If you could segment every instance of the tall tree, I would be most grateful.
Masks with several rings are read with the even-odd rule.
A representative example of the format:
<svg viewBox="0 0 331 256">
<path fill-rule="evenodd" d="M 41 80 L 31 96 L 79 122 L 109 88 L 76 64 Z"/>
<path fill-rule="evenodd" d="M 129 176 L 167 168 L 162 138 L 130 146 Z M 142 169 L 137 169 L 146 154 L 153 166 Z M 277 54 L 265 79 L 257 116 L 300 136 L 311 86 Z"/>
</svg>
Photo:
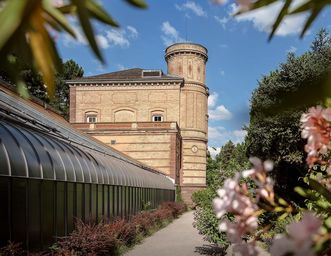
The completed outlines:
<svg viewBox="0 0 331 256">
<path fill-rule="evenodd" d="M 64 118 L 68 119 L 69 115 L 69 85 L 64 81 L 82 77 L 84 73 L 83 68 L 77 63 L 71 59 L 63 63 L 61 59 L 60 68 L 55 77 L 55 82 L 56 88 L 54 96 L 50 99 L 47 89 L 47 87 L 44 83 L 41 75 L 37 73 L 27 65 L 25 65 L 20 59 L 20 64 L 22 67 L 21 75 L 20 76 L 23 80 L 26 86 L 28 93 L 51 105 L 53 107 L 59 111 Z M 5 80 L 13 84 L 16 82 L 10 78 L 7 74 L 6 70 L 0 70 L 0 77 Z"/>
<path fill-rule="evenodd" d="M 62 64 L 62 67 L 61 72 L 56 73 L 56 88 L 55 95 L 54 99 L 50 102 L 50 104 L 61 112 L 64 117 L 64 118 L 68 119 L 69 115 L 69 87 L 67 83 L 64 81 L 82 77 L 84 73 L 84 72 L 83 68 L 73 60 L 71 59 Z"/>
<path fill-rule="evenodd" d="M 272 159 L 275 163 L 274 173 L 276 180 L 276 184 L 282 196 L 296 198 L 292 188 L 298 184 L 298 178 L 301 172 L 307 168 L 304 163 L 305 156 L 303 152 L 305 142 L 301 139 L 299 122 L 301 115 L 309 106 L 323 103 L 321 99 L 320 81 L 328 70 L 331 64 L 331 49 L 330 38 L 327 32 L 323 29 L 317 35 L 311 46 L 311 50 L 300 56 L 296 56 L 292 53 L 288 54 L 287 62 L 280 65 L 278 69 L 273 71 L 268 75 L 263 77 L 259 82 L 258 88 L 254 91 L 251 100 L 250 122 L 246 141 L 247 145 L 247 154 L 265 159 Z"/>
<path fill-rule="evenodd" d="M 217 162 L 220 162 L 221 164 L 226 166 L 228 164 L 232 157 L 235 149 L 235 146 L 231 140 L 226 143 L 226 144 L 222 146 L 220 152 L 216 157 Z"/>
</svg>

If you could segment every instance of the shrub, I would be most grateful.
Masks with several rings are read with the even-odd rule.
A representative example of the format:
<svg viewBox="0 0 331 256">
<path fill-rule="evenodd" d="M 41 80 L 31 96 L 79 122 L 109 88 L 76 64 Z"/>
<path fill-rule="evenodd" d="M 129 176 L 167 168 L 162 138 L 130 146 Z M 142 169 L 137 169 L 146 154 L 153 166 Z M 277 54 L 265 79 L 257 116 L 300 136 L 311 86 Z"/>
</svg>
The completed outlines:
<svg viewBox="0 0 331 256">
<path fill-rule="evenodd" d="M 117 255 L 119 252 L 121 247 L 126 246 L 130 247 L 140 240 L 144 236 L 148 235 L 157 228 L 163 226 L 165 221 L 168 221 L 176 218 L 186 210 L 186 206 L 182 203 L 166 202 L 161 205 L 158 209 L 151 211 L 143 211 L 132 217 L 131 220 L 118 219 L 109 224 L 100 223 L 98 224 L 86 224 L 79 220 L 76 225 L 76 229 L 67 237 L 62 238 L 58 244 L 60 249 L 57 251 L 57 255 L 65 256 L 70 255 Z"/>
<path fill-rule="evenodd" d="M 113 223 L 106 225 L 106 228 L 109 229 L 109 233 L 113 235 L 114 239 L 120 244 L 122 244 L 130 246 L 135 243 L 135 239 L 138 233 L 135 223 L 131 222 L 127 222 L 126 220 L 122 219 L 118 219 L 113 222 Z"/>
<path fill-rule="evenodd" d="M 25 254 L 25 252 L 22 247 L 22 245 L 21 243 L 17 243 L 10 241 L 7 242 L 9 243 L 5 246 L 0 248 L 0 255 L 3 256 L 20 256 Z"/>
<path fill-rule="evenodd" d="M 225 233 L 220 233 L 218 228 L 219 222 L 214 212 L 212 204 L 212 199 L 216 196 L 216 192 L 210 188 L 203 190 L 197 191 L 192 195 L 192 199 L 196 206 L 196 210 L 194 214 L 194 221 L 193 226 L 199 230 L 199 233 L 203 235 L 206 241 L 225 246 L 227 246 L 228 242 Z"/>
<path fill-rule="evenodd" d="M 186 205 L 182 203 L 174 202 L 165 202 L 161 204 L 160 209 L 167 209 L 171 210 L 173 217 L 173 218 L 177 218 L 180 215 L 186 211 Z"/>
<path fill-rule="evenodd" d="M 108 228 L 108 226 L 102 223 L 96 224 L 86 224 L 81 221 L 77 221 L 75 230 L 68 236 L 61 238 L 58 243 L 60 247 L 59 254 L 61 255 L 65 255 L 69 252 L 74 252 L 75 255 L 90 255 L 88 254 L 97 255 L 114 255 L 116 251 L 117 242 L 111 229 Z"/>
</svg>

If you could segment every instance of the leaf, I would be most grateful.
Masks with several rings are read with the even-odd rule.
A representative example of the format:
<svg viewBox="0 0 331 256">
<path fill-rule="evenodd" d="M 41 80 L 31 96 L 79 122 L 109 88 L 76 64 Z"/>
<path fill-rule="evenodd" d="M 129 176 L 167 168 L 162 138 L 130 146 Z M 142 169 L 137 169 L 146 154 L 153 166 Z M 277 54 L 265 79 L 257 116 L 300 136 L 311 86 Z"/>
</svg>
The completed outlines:
<svg viewBox="0 0 331 256">
<path fill-rule="evenodd" d="M 16 82 L 17 87 L 17 91 L 20 96 L 26 99 L 29 99 L 30 96 L 27 88 L 25 84 L 22 80 L 20 80 Z"/>
<path fill-rule="evenodd" d="M 141 8 L 146 8 L 148 7 L 144 0 L 126 0 L 128 3 L 136 7 Z"/>
<path fill-rule="evenodd" d="M 324 223 L 325 223 L 326 226 L 330 229 L 331 229 L 331 216 L 327 218 Z"/>
<path fill-rule="evenodd" d="M 273 3 L 279 0 L 259 0 L 255 2 L 254 3 L 251 9 L 255 9 L 259 8 L 264 7 Z"/>
<path fill-rule="evenodd" d="M 103 64 L 104 60 L 101 54 L 95 39 L 93 29 L 89 20 L 89 13 L 86 7 L 86 4 L 87 0 L 72 0 L 72 1 L 77 7 L 77 12 L 80 23 L 86 37 L 94 53 Z"/>
<path fill-rule="evenodd" d="M 72 14 L 76 12 L 77 11 L 77 7 L 75 5 L 71 4 L 69 4 L 62 6 L 56 8 L 62 13 L 65 14 Z"/>
<path fill-rule="evenodd" d="M 284 199 L 280 198 L 278 200 L 279 204 L 283 205 L 284 206 L 288 206 L 288 204 Z"/>
<path fill-rule="evenodd" d="M 316 18 L 317 17 L 321 10 L 319 7 L 318 9 L 314 9 L 306 22 L 300 36 L 302 38 L 308 29 L 310 27 L 312 23 Z"/>
<path fill-rule="evenodd" d="M 284 213 L 279 217 L 278 218 L 279 221 L 285 219 L 288 215 L 288 213 L 286 212 Z"/>
<path fill-rule="evenodd" d="M 19 27 L 23 19 L 24 15 L 26 9 L 29 4 L 29 1 L 16 0 L 12 0 L 10 1 L 6 1 L 6 3 L 3 9 L 1 10 L 0 15 L 0 22 L 1 26 L 0 35 L 0 49 L 2 48 L 12 35 Z"/>
<path fill-rule="evenodd" d="M 86 7 L 89 11 L 91 15 L 92 16 L 100 21 L 112 26 L 117 27 L 119 26 L 117 22 L 115 22 L 109 14 L 96 2 L 92 0 L 88 1 L 87 2 Z"/>
<path fill-rule="evenodd" d="M 308 197 L 308 195 L 306 191 L 301 187 L 295 187 L 294 190 L 296 192 L 300 195 L 304 197 Z"/>
<path fill-rule="evenodd" d="M 331 192 L 325 187 L 321 184 L 315 180 L 311 179 L 309 179 L 309 185 L 320 194 L 323 195 L 328 202 L 331 203 Z"/>
<path fill-rule="evenodd" d="M 292 2 L 292 0 L 286 0 L 286 1 L 277 18 L 273 25 L 272 30 L 272 31 L 269 36 L 269 41 L 271 40 L 273 36 L 280 24 L 284 17 L 288 14 L 288 10 Z"/>
<path fill-rule="evenodd" d="M 76 38 L 75 32 L 74 31 L 71 27 L 65 16 L 56 8 L 51 5 L 48 1 L 43 1 L 43 8 L 46 13 L 51 17 L 52 17 L 55 22 L 73 37 Z"/>
<path fill-rule="evenodd" d="M 295 14 L 303 12 L 308 11 L 312 8 L 312 1 L 309 1 L 299 6 L 295 9 L 290 12 L 289 14 Z"/>
<path fill-rule="evenodd" d="M 40 5 L 34 12 L 31 16 L 30 21 L 31 27 L 28 32 L 28 35 L 34 59 L 36 63 L 38 69 L 42 73 L 44 81 L 47 87 L 47 90 L 51 98 L 54 94 L 55 90 L 54 74 L 55 76 L 55 68 L 57 64 L 57 60 L 56 59 L 57 55 L 54 51 L 53 47 L 52 42 L 44 25 L 44 21 L 42 17 L 42 8 Z"/>
</svg>

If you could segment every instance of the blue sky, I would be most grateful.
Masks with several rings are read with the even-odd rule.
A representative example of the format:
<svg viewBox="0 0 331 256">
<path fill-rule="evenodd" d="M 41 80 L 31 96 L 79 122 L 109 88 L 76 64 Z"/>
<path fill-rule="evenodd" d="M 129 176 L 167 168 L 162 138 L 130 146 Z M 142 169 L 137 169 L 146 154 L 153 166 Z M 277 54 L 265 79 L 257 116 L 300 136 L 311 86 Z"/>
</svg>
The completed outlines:
<svg viewBox="0 0 331 256">
<path fill-rule="evenodd" d="M 249 102 L 252 92 L 257 86 L 257 82 L 261 77 L 277 67 L 280 63 L 285 61 L 289 50 L 299 55 L 308 50 L 316 32 L 322 26 L 330 28 L 330 9 L 326 10 L 322 13 L 303 39 L 299 38 L 298 34 L 306 18 L 306 14 L 286 19 L 280 27 L 272 41 L 268 44 L 267 40 L 271 25 L 280 7 L 278 3 L 262 10 L 236 17 L 231 15 L 237 7 L 234 1 L 229 0 L 223 5 L 215 5 L 207 0 L 146 0 L 149 6 L 148 10 L 143 10 L 132 8 L 123 1 L 115 0 L 101 1 L 104 6 L 121 25 L 121 29 L 115 29 L 95 23 L 94 26 L 99 44 L 102 49 L 107 65 L 102 65 L 86 46 L 86 42 L 79 29 L 75 20 L 71 20 L 77 31 L 79 41 L 75 41 L 68 36 L 60 35 L 58 42 L 58 47 L 63 59 L 73 59 L 83 67 L 86 75 L 105 73 L 130 68 L 139 67 L 149 69 L 161 69 L 166 73 L 166 64 L 164 60 L 164 51 L 167 45 L 177 42 L 188 41 L 201 44 L 208 48 L 209 54 L 206 83 L 210 90 L 209 105 L 209 146 L 219 148 L 230 139 L 235 142 L 239 142 L 243 140 L 245 133 L 241 128 L 249 122 Z M 296 3 L 304 1 L 296 0 Z"/>
</svg>

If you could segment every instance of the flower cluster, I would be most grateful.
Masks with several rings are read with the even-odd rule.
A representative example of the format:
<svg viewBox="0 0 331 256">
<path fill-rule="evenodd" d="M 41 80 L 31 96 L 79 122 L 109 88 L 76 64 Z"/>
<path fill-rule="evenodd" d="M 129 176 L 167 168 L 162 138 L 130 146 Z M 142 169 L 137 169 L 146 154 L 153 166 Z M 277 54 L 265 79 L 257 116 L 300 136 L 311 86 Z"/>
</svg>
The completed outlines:
<svg viewBox="0 0 331 256">
<path fill-rule="evenodd" d="M 257 255 L 262 249 L 256 246 L 258 236 L 258 218 L 262 212 L 277 212 L 282 213 L 282 217 L 294 212 L 293 207 L 289 203 L 275 195 L 273 180 L 267 175 L 273 168 L 273 163 L 270 161 L 263 162 L 259 159 L 254 157 L 249 159 L 253 166 L 252 169 L 237 173 L 234 178 L 226 180 L 223 187 L 217 191 L 218 197 L 214 199 L 213 203 L 217 218 L 222 218 L 219 226 L 219 230 L 226 233 L 229 240 L 232 243 L 233 251 L 239 255 Z M 291 224 L 287 226 L 287 235 L 282 235 L 276 236 L 270 249 L 270 253 L 274 256 L 289 255 L 316 255 L 312 247 L 319 241 L 328 241 L 331 237 L 330 232 L 320 233 L 322 221 L 312 213 L 308 212 L 304 212 L 302 220 Z M 331 172 L 331 164 L 326 154 L 330 152 L 331 146 L 331 108 L 324 109 L 319 106 L 308 109 L 307 113 L 302 115 L 301 119 L 302 125 L 302 137 L 308 140 L 304 150 L 308 153 L 306 161 L 310 168 L 315 164 L 325 165 L 328 176 Z M 310 172 L 310 181 L 315 180 L 313 190 L 320 192 L 330 203 L 328 191 L 331 187 L 330 177 L 323 174 L 314 176 Z M 249 178 L 253 180 L 256 187 L 249 192 L 246 182 L 239 183 L 241 178 Z M 224 216 L 227 212 L 235 217 L 233 221 L 225 220 Z M 320 190 L 314 187 L 321 185 Z M 317 205 L 321 207 L 326 203 L 325 203 Z"/>
<path fill-rule="evenodd" d="M 255 182 L 258 187 L 256 191 L 259 200 L 260 196 L 269 202 L 273 203 L 274 199 L 273 184 L 271 179 L 267 177 L 267 172 L 272 170 L 273 166 L 272 162 L 266 160 L 263 164 L 259 158 L 251 158 L 250 160 L 253 165 L 252 169 L 244 171 L 241 176 L 238 172 L 234 178 L 225 180 L 223 188 L 222 188 L 217 191 L 219 197 L 214 199 L 213 203 L 217 218 L 222 218 L 226 213 L 230 213 L 234 215 L 235 219 L 233 222 L 226 220 L 222 220 L 219 226 L 219 231 L 226 232 L 229 240 L 233 245 L 233 250 L 242 255 L 256 255 L 257 251 L 254 240 L 247 242 L 243 241 L 243 236 L 245 235 L 254 234 L 258 227 L 258 215 L 260 214 L 258 205 L 251 199 L 246 183 L 240 184 L 240 178 L 251 177 Z"/>
<path fill-rule="evenodd" d="M 268 160 L 263 162 L 258 158 L 254 157 L 252 157 L 248 160 L 253 164 L 253 168 L 252 169 L 243 171 L 242 174 L 243 178 L 245 178 L 250 177 L 255 183 L 257 187 L 256 191 L 257 197 L 257 201 L 259 201 L 261 197 L 262 198 L 264 199 L 272 205 L 274 205 L 274 197 L 273 180 L 269 177 L 267 175 L 268 172 L 272 171 L 273 167 L 273 162 Z"/>
<path fill-rule="evenodd" d="M 276 237 L 271 248 L 271 255 L 275 256 L 279 256 L 286 255 L 290 253 L 295 256 L 305 255 L 306 256 L 311 256 L 316 255 L 312 249 L 314 235 L 317 234 L 321 226 L 321 220 L 316 217 L 316 216 L 309 212 L 305 212 L 301 221 L 300 222 L 292 223 L 287 227 L 288 235 L 280 235 Z"/>
<path fill-rule="evenodd" d="M 308 154 L 306 161 L 311 168 L 315 163 L 319 163 L 326 164 L 322 162 L 321 163 L 320 154 L 325 154 L 331 147 L 330 143 L 331 135 L 331 128 L 330 124 L 331 120 L 331 108 L 324 109 L 320 106 L 310 108 L 307 113 L 303 114 L 301 118 L 302 128 L 302 138 L 307 139 L 307 143 L 305 147 L 305 150 Z"/>
<path fill-rule="evenodd" d="M 255 213 L 258 209 L 257 205 L 253 203 L 248 195 L 248 192 L 246 184 L 240 185 L 239 183 L 240 175 L 238 174 L 232 179 L 227 179 L 225 182 L 224 187 L 218 190 L 219 197 L 214 199 L 213 203 L 217 218 L 222 218 L 226 212 L 231 213 L 235 215 L 235 222 L 233 223 L 225 220 L 220 223 L 219 229 L 226 232 L 230 241 L 233 243 L 241 242 L 243 235 L 251 233 L 257 229 L 257 218 Z"/>
</svg>

